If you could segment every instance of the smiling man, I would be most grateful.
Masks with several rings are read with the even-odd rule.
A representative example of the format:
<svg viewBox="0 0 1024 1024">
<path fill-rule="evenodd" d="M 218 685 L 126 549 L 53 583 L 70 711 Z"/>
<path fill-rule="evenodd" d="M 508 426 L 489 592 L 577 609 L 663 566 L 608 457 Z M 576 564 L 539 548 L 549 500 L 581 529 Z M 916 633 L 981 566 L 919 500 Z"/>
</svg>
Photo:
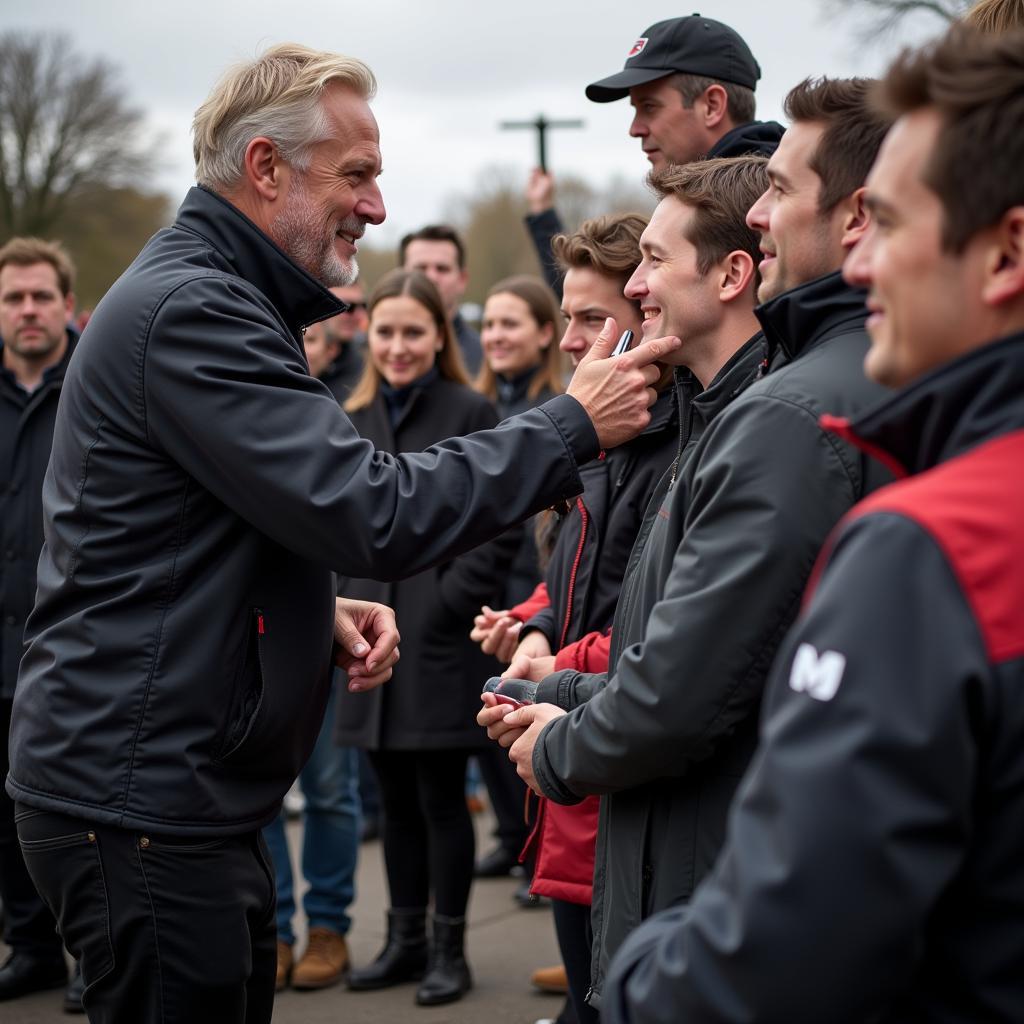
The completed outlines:
<svg viewBox="0 0 1024 1024">
<path fill-rule="evenodd" d="M 745 225 L 746 212 L 767 184 L 763 156 L 702 161 L 651 175 L 660 202 L 639 241 L 643 259 L 625 287 L 625 296 L 640 305 L 644 338 L 671 329 L 683 344 L 665 360 L 680 367 L 677 388 L 681 426 L 674 459 L 652 492 L 614 614 L 608 676 L 571 670 L 553 673 L 554 657 L 515 657 L 508 674 L 542 679 L 536 708 L 509 716 L 518 726 L 500 738 L 506 746 L 530 719 L 536 723 L 512 751 L 521 775 L 558 803 L 577 803 L 583 795 L 615 793 L 602 799 L 593 897 L 594 944 L 590 1001 L 599 1000 L 606 963 L 636 919 L 687 894 L 713 851 L 731 791 L 723 784 L 702 795 L 702 783 L 672 787 L 661 778 L 671 761 L 664 746 L 679 746 L 668 737 L 686 734 L 680 718 L 698 698 L 716 703 L 732 683 L 732 675 L 717 668 L 697 680 L 687 670 L 706 643 L 704 637 L 735 617 L 728 597 L 717 598 L 715 577 L 736 541 L 761 529 L 759 522 L 744 530 L 728 500 L 721 500 L 723 469 L 706 470 L 701 461 L 704 444 L 733 400 L 758 377 L 766 353 L 754 311 L 759 237 Z M 758 463 L 762 451 L 751 452 L 749 461 L 727 444 L 718 464 L 733 463 L 737 476 Z M 502 706 L 485 708 L 477 719 L 495 739 L 503 731 Z M 700 522 L 682 568 L 676 568 L 681 535 L 695 517 Z M 655 848 L 645 850 L 641 820 L 653 823 Z M 635 866 L 644 856 L 645 891 L 636 888 Z M 698 863 L 677 857 L 680 849 L 700 849 Z M 542 725 L 559 716 L 540 740 L 533 758 L 533 743 Z M 648 744 L 659 751 L 649 759 L 643 750 Z M 626 661 L 629 683 L 619 685 Z"/>
<path fill-rule="evenodd" d="M 769 683 L 759 754 L 745 778 L 719 865 L 688 907 L 670 911 L 639 927 L 614 963 L 603 1018 L 611 1024 L 652 1024 L 671 1020 L 729 1024 L 757 1020 L 809 1024 L 1017 1022 L 1024 1007 L 1024 788 L 1024 619 L 1024 183 L 1019 172 L 1024 156 L 1024 33 L 987 38 L 960 27 L 921 53 L 905 53 L 884 78 L 879 99 L 897 119 L 868 178 L 866 200 L 874 221 L 846 261 L 847 279 L 869 290 L 871 348 L 866 364 L 871 377 L 904 390 L 853 422 L 831 421 L 836 430 L 899 469 L 902 480 L 867 499 L 847 516 L 821 555 L 803 616 L 783 646 Z"/>
<path fill-rule="evenodd" d="M 595 891 L 593 991 L 599 998 L 609 958 L 640 919 L 687 899 L 716 860 L 732 795 L 757 743 L 757 712 L 773 656 L 793 620 L 817 553 L 834 525 L 853 504 L 887 479 L 885 472 L 818 424 L 824 412 L 854 415 L 883 395 L 861 370 L 867 346 L 864 291 L 844 285 L 839 272 L 843 257 L 868 229 L 862 186 L 889 124 L 868 102 L 869 83 L 862 80 L 803 82 L 786 99 L 793 124 L 767 165 L 768 186 L 745 215 L 763 271 L 756 314 L 767 342 L 759 381 L 739 375 L 727 385 L 729 397 L 661 495 L 656 494 L 635 569 L 627 578 L 616 614 L 610 670 L 605 677 L 563 672 L 544 678 L 538 698 L 551 702 L 511 713 L 501 723 L 521 775 L 555 801 L 570 802 L 593 793 L 603 794 L 601 896 Z M 705 329 L 708 312 L 687 262 L 655 239 L 635 283 L 652 337 L 674 320 L 672 303 L 680 297 L 687 329 L 678 358 L 687 358 L 702 383 L 722 355 Z M 735 358 L 719 374 L 719 379 L 736 370 Z M 658 207 L 651 226 L 672 210 Z M 713 400 L 715 384 L 696 401 Z M 513 674 L 542 672 L 512 665 Z"/>
<path fill-rule="evenodd" d="M 335 571 L 358 577 L 399 578 L 468 549 L 581 488 L 578 466 L 645 427 L 659 369 L 651 364 L 677 344 L 666 339 L 610 360 L 611 338 L 580 366 L 568 393 L 495 429 L 396 459 L 362 441 L 330 392 L 308 372 L 300 330 L 344 308 L 326 288 L 355 280 L 357 243 L 366 226 L 383 221 L 378 128 L 368 104 L 376 83 L 359 60 L 285 43 L 230 71 L 195 115 L 196 181 L 173 225 L 155 236 L 99 304 L 68 365 L 43 492 L 45 539 L 13 708 L 8 792 L 17 802 L 18 828 L 29 873 L 58 918 L 66 946 L 81 960 L 86 1009 L 95 1020 L 264 1022 L 270 1020 L 276 967 L 273 877 L 258 830 L 272 818 L 315 742 L 329 692 L 332 639 L 338 640 L 353 691 L 385 681 L 397 656 L 394 614 L 380 605 L 335 600 Z"/>
</svg>

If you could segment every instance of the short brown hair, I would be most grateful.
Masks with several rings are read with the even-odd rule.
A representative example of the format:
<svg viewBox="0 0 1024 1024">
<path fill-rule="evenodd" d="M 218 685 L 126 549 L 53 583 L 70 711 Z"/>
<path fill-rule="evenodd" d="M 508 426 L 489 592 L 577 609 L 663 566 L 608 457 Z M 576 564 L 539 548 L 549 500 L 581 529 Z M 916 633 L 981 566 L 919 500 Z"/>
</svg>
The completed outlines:
<svg viewBox="0 0 1024 1024">
<path fill-rule="evenodd" d="M 1021 174 L 1024 150 L 1024 30 L 992 35 L 967 25 L 954 25 L 945 36 L 919 51 L 905 51 L 891 67 L 880 84 L 877 95 L 879 106 L 890 116 L 898 117 L 929 106 L 938 111 L 944 123 L 923 173 L 923 182 L 939 197 L 944 210 L 943 245 L 951 252 L 961 252 L 976 233 L 998 222 L 1009 208 L 1024 204 L 1024 179 Z"/>
<path fill-rule="evenodd" d="M 8 264 L 24 267 L 44 262 L 50 264 L 54 269 L 62 295 L 66 298 L 73 291 L 75 274 L 75 268 L 70 256 L 62 245 L 56 241 L 46 241 L 33 237 L 16 237 L 9 240 L 0 250 L 0 271 Z"/>
<path fill-rule="evenodd" d="M 753 90 L 735 83 L 684 72 L 679 72 L 670 76 L 670 84 L 681 93 L 684 107 L 691 108 L 697 99 L 712 85 L 719 85 L 724 89 L 727 99 L 727 113 L 735 126 L 747 124 L 754 120 L 756 112 L 756 98 Z"/>
<path fill-rule="evenodd" d="M 695 210 L 688 231 L 688 239 L 697 249 L 698 270 L 703 275 L 731 252 L 739 250 L 750 254 L 756 268 L 760 259 L 760 235 L 746 225 L 747 212 L 768 187 L 767 158 L 762 156 L 742 156 L 730 158 L 718 158 L 681 165 L 672 165 L 650 174 L 648 180 L 659 199 L 674 198 Z"/>
<path fill-rule="evenodd" d="M 488 292 L 485 300 L 499 294 L 508 293 L 526 302 L 531 316 L 541 328 L 550 323 L 552 327 L 552 339 L 545 353 L 540 369 L 532 378 L 527 393 L 530 398 L 537 398 L 545 389 L 557 395 L 564 390 L 563 375 L 563 358 L 558 346 L 563 330 L 563 320 L 557 299 L 549 287 L 539 278 L 529 275 L 515 275 L 498 282 Z M 475 388 L 493 401 L 498 397 L 497 380 L 485 357 L 474 384 Z"/>
<path fill-rule="evenodd" d="M 458 346 L 439 291 L 434 283 L 422 272 L 397 269 L 388 273 L 379 281 L 367 300 L 367 310 L 370 321 L 368 330 L 372 330 L 373 309 L 383 300 L 403 296 L 411 297 L 429 312 L 442 340 L 442 346 L 436 357 L 436 366 L 440 377 L 468 386 L 469 381 Z M 344 405 L 345 410 L 353 411 L 369 406 L 378 393 L 382 379 L 371 359 L 367 358 L 362 376 Z"/>
<path fill-rule="evenodd" d="M 456 248 L 458 266 L 460 270 L 465 269 L 465 248 L 462 239 L 454 228 L 446 224 L 431 224 L 406 235 L 401 239 L 399 251 L 399 266 L 404 266 L 407 248 L 413 241 L 433 241 L 450 242 Z"/>
<path fill-rule="evenodd" d="M 981 31 L 992 33 L 1000 33 L 1024 27 L 1024 0 L 980 0 L 963 16 L 962 23 L 973 27 Z"/>
<path fill-rule="evenodd" d="M 783 107 L 790 122 L 817 123 L 823 125 L 824 131 L 809 165 L 821 181 L 818 203 L 819 212 L 830 213 L 841 201 L 863 186 L 892 120 L 869 101 L 875 80 L 864 78 L 832 79 L 823 77 L 818 79 L 808 78 L 789 91 Z"/>
<path fill-rule="evenodd" d="M 563 272 L 574 268 L 588 269 L 621 282 L 623 288 L 641 261 L 640 238 L 649 218 L 638 214 L 629 213 L 601 216 L 585 220 L 574 233 L 556 235 L 551 242 L 552 253 Z"/>
</svg>

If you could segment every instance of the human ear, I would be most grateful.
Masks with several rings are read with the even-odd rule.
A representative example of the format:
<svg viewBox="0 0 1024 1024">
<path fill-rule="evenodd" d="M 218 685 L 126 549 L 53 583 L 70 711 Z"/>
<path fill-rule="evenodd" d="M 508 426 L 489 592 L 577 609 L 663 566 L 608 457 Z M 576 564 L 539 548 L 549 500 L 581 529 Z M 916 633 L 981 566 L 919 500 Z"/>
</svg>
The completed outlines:
<svg viewBox="0 0 1024 1024">
<path fill-rule="evenodd" d="M 846 250 L 852 249 L 861 239 L 868 229 L 870 222 L 870 215 L 864 201 L 866 191 L 866 187 L 860 187 L 839 203 L 842 220 L 842 230 L 841 245 Z"/>
<path fill-rule="evenodd" d="M 276 147 L 270 139 L 259 135 L 250 141 L 246 148 L 244 159 L 244 171 L 245 177 L 261 198 L 272 203 L 281 196 L 287 179 L 286 166 L 281 159 Z"/>
<path fill-rule="evenodd" d="M 721 123 L 728 113 L 728 97 L 724 87 L 718 84 L 713 84 L 706 89 L 701 97 L 704 104 L 703 119 L 706 128 L 715 128 Z"/>
<path fill-rule="evenodd" d="M 719 298 L 721 302 L 726 303 L 736 300 L 746 293 L 754 277 L 755 265 L 752 257 L 746 251 L 736 250 L 727 255 L 720 263 Z"/>
<path fill-rule="evenodd" d="M 986 304 L 994 306 L 1020 298 L 1024 293 L 1024 206 L 1018 206 L 1007 210 L 996 227 L 986 255 L 983 279 L 982 296 Z"/>
</svg>

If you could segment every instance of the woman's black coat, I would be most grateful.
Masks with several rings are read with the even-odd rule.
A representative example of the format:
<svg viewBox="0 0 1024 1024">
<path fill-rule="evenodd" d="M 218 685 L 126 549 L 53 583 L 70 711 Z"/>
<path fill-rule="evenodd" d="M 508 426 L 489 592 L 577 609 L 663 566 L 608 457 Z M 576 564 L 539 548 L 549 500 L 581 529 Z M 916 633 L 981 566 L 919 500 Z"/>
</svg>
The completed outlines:
<svg viewBox="0 0 1024 1024">
<path fill-rule="evenodd" d="M 499 672 L 501 667 L 468 638 L 474 618 L 482 604 L 495 604 L 501 596 L 509 567 L 522 539 L 518 528 L 455 559 L 393 584 L 367 580 L 342 580 L 338 591 L 344 596 L 379 601 L 394 607 L 401 636 L 400 657 L 391 680 L 369 693 L 351 694 L 343 685 L 339 689 L 335 736 L 337 743 L 370 749 L 425 749 L 483 747 L 489 740 L 474 720 L 480 706 L 479 695 L 486 678 Z M 380 393 L 369 406 L 349 414 L 360 433 L 382 450 L 395 453 L 421 450 L 441 440 L 494 426 L 499 420 L 490 401 L 467 387 L 439 377 L 414 391 L 393 429 L 385 401 Z"/>
</svg>

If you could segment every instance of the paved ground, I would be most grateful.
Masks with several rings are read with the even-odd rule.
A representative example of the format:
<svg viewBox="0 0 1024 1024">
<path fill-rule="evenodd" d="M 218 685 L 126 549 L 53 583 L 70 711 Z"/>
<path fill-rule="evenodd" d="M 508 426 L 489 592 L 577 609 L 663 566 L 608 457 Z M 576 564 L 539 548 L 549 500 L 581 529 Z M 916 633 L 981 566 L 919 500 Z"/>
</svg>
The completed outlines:
<svg viewBox="0 0 1024 1024">
<path fill-rule="evenodd" d="M 278 997 L 273 1020 L 277 1024 L 469 1024 L 531 1024 L 539 1019 L 556 1017 L 562 1000 L 531 991 L 528 978 L 534 968 L 558 962 L 550 912 L 546 909 L 522 910 L 513 902 L 514 879 L 478 881 L 471 897 L 467 950 L 476 986 L 462 1001 L 442 1007 L 417 1007 L 413 1001 L 413 984 L 381 992 L 353 993 L 341 987 L 312 993 L 286 992 Z M 379 842 L 362 845 L 357 881 L 357 897 L 353 913 L 355 923 L 349 937 L 354 963 L 363 964 L 374 958 L 383 940 L 385 897 Z M 64 1015 L 60 1009 L 60 992 L 36 995 L 0 1005 L 0 1020 L 5 1024 L 65 1024 L 85 1018 Z M 490 849 L 488 818 L 478 815 L 478 843 L 480 849 Z M 289 826 L 293 844 L 299 834 L 297 826 Z M 0 943 L 0 957 L 6 957 L 6 949 Z"/>
</svg>

